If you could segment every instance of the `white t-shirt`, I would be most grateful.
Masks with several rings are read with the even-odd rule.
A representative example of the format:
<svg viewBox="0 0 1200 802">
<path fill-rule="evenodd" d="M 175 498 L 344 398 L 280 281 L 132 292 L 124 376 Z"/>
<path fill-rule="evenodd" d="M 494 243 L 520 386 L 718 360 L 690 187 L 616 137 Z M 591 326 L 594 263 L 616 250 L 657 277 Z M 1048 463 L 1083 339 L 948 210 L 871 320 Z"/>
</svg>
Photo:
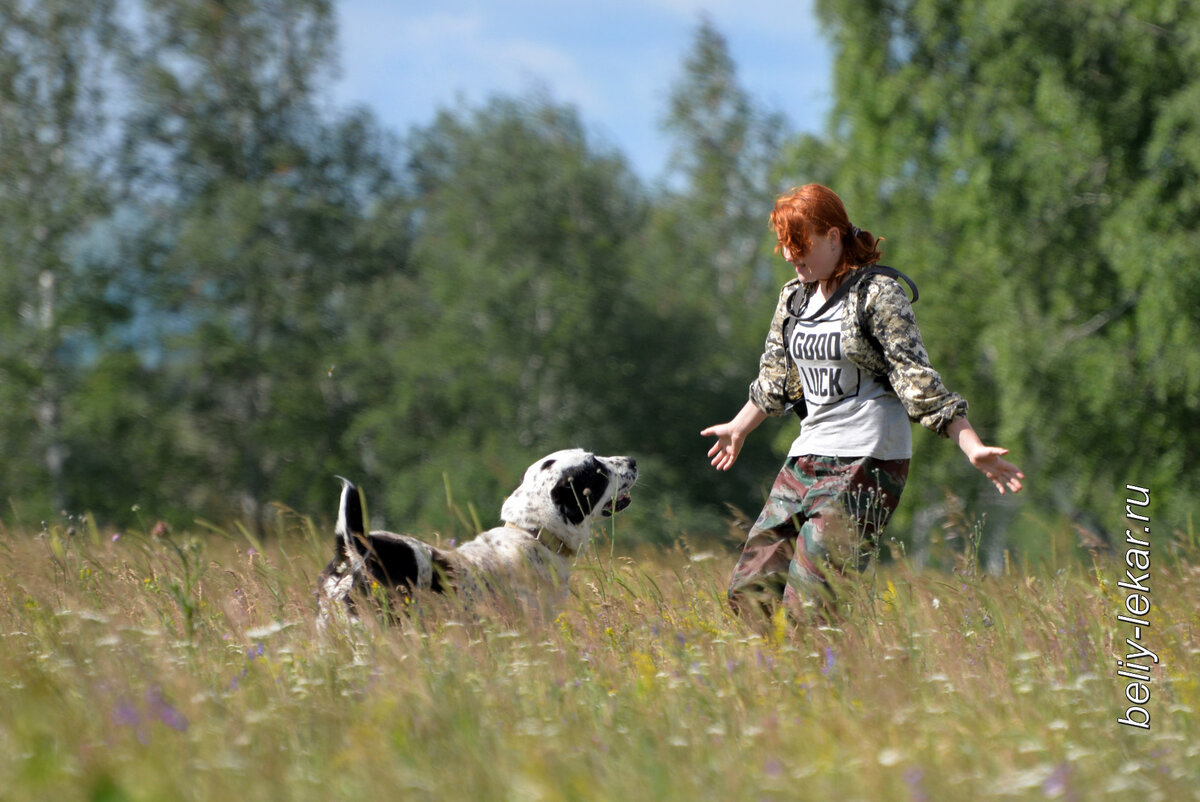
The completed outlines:
<svg viewBox="0 0 1200 802">
<path fill-rule="evenodd" d="M 826 311 L 818 321 L 797 320 L 786 345 L 803 381 L 807 415 L 802 422 L 800 435 L 791 445 L 788 456 L 809 455 L 849 457 L 867 456 L 885 460 L 910 458 L 912 453 L 911 424 L 898 397 L 868 372 L 862 370 L 844 355 L 840 344 L 844 299 Z M 802 317 L 812 316 L 824 302 L 813 294 L 802 313 Z"/>
</svg>

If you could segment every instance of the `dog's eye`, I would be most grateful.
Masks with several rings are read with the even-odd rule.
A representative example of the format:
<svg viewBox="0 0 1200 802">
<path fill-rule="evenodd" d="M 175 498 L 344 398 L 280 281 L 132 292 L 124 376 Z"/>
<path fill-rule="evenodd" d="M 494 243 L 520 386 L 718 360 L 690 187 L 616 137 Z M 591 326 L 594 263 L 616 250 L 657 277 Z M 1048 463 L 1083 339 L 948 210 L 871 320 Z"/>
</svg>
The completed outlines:
<svg viewBox="0 0 1200 802">
<path fill-rule="evenodd" d="M 555 459 L 547 459 L 540 467 L 541 472 L 546 470 L 555 464 Z"/>
</svg>

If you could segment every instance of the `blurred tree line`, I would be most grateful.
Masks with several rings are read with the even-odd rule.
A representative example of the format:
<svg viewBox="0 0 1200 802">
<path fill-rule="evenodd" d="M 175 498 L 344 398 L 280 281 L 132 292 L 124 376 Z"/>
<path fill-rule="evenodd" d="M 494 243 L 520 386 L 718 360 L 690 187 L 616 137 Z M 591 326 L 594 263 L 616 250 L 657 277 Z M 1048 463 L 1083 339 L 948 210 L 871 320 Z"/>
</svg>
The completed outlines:
<svg viewBox="0 0 1200 802">
<path fill-rule="evenodd" d="M 365 110 L 331 111 L 321 102 L 338 51 L 329 0 L 96 0 L 15 0 L 0 7 L 0 495 L 4 518 L 26 523 L 83 510 L 121 526 L 144 514 L 185 525 L 195 518 L 270 524 L 274 501 L 311 515 L 331 515 L 336 473 L 358 478 L 389 525 L 419 532 L 443 528 L 465 512 L 487 525 L 527 464 L 549 450 L 575 445 L 638 457 L 645 479 L 627 531 L 648 540 L 723 532 L 727 504 L 756 513 L 797 423 L 766 424 L 729 475 L 710 470 L 700 428 L 729 418 L 744 401 L 786 265 L 775 256 L 766 217 L 776 193 L 815 180 L 842 193 L 856 223 L 886 237 L 885 260 L 913 275 L 923 289 L 917 312 L 935 365 L 972 403 L 972 419 L 987 441 L 1009 446 L 1030 488 L 1019 506 L 1001 503 L 951 444 L 918 432 L 913 474 L 893 534 L 917 540 L 951 514 L 951 495 L 990 517 L 994 549 L 1034 543 L 1059 522 L 1115 535 L 1126 482 L 1149 487 L 1176 527 L 1196 510 L 1200 395 L 1199 222 L 1200 30 L 1192 7 L 1131 0 L 1079 3 L 820 0 L 817 10 L 836 50 L 834 109 L 824 135 L 798 135 L 742 85 L 720 32 L 701 21 L 662 116 L 675 145 L 669 170 L 653 185 L 635 175 L 621 153 L 596 145 L 576 110 L 545 97 L 496 97 L 480 106 L 451 108 L 412 132 L 385 131 Z"/>
</svg>

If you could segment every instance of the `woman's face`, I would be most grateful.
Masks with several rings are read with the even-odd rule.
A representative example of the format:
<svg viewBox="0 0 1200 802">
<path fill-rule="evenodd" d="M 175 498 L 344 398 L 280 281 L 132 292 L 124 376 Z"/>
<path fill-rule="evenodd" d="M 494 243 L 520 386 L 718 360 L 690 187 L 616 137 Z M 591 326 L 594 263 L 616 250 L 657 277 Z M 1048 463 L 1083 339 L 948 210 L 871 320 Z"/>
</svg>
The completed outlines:
<svg viewBox="0 0 1200 802">
<path fill-rule="evenodd" d="M 826 235 L 813 238 L 813 244 L 808 253 L 801 255 L 792 254 L 786 245 L 783 249 L 783 258 L 793 265 L 799 278 L 804 282 L 824 281 L 829 279 L 840 262 L 842 254 L 841 236 L 837 229 L 831 229 Z"/>
</svg>

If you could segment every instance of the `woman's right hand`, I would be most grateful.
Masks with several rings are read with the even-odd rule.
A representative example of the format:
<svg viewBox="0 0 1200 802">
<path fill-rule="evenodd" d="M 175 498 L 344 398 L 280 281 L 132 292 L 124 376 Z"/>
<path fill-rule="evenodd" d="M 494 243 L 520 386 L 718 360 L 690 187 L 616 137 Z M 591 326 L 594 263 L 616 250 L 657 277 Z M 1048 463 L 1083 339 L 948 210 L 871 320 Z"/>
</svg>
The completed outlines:
<svg viewBox="0 0 1200 802">
<path fill-rule="evenodd" d="M 718 470 L 728 470 L 735 462 L 745 441 L 745 436 L 736 430 L 733 421 L 708 427 L 700 432 L 702 436 L 717 436 L 717 441 L 708 452 L 712 466 Z"/>
<path fill-rule="evenodd" d="M 707 451 L 713 467 L 722 471 L 727 470 L 735 463 L 748 435 L 766 418 L 765 414 L 752 403 L 748 401 L 732 421 L 711 426 L 701 431 L 701 436 L 716 436 L 718 441 Z"/>
</svg>

